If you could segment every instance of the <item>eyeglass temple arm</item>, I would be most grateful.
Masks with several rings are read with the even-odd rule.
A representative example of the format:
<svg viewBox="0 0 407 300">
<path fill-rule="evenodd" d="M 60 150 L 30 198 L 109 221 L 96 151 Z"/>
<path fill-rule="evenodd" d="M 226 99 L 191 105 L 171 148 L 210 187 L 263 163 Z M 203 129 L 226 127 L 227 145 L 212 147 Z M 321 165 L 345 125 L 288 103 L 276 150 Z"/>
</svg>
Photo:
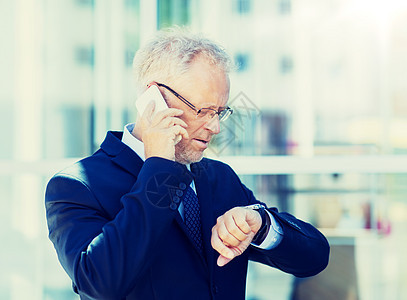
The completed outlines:
<svg viewBox="0 0 407 300">
<path fill-rule="evenodd" d="M 165 88 L 175 95 L 178 98 L 185 103 L 185 104 L 198 113 L 199 112 L 197 108 L 191 103 L 182 96 L 175 91 L 173 89 L 166 85 L 161 83 L 156 82 L 157 85 Z"/>
</svg>

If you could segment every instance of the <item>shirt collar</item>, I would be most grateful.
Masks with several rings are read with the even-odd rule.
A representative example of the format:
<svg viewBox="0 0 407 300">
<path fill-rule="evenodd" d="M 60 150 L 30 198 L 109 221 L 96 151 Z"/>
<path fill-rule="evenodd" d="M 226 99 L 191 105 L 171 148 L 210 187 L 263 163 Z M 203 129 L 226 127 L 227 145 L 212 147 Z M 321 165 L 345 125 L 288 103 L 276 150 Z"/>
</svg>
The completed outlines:
<svg viewBox="0 0 407 300">
<path fill-rule="evenodd" d="M 133 135 L 130 133 L 134 130 L 135 123 L 126 124 L 123 131 L 122 142 L 135 152 L 144 162 L 145 160 L 144 145 L 142 141 L 139 140 Z"/>
<path fill-rule="evenodd" d="M 123 131 L 122 142 L 130 148 L 144 161 L 145 161 L 144 145 L 142 141 L 138 140 L 131 132 L 132 132 L 135 126 L 135 123 L 130 123 L 126 125 L 125 126 Z M 190 163 L 186 165 L 186 166 L 189 171 L 191 171 Z"/>
</svg>

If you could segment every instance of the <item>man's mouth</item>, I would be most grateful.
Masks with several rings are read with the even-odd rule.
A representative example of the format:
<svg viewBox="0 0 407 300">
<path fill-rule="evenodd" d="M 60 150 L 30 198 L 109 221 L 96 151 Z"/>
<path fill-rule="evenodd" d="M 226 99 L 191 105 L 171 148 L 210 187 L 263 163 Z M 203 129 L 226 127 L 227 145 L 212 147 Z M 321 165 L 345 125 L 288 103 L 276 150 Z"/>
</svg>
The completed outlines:
<svg viewBox="0 0 407 300">
<path fill-rule="evenodd" d="M 200 148 L 205 149 L 207 148 L 210 140 L 200 139 L 195 138 L 194 141 L 196 141 L 196 143 Z"/>
<path fill-rule="evenodd" d="M 210 143 L 209 142 L 208 140 L 200 139 L 194 139 L 196 140 L 206 144 Z"/>
</svg>

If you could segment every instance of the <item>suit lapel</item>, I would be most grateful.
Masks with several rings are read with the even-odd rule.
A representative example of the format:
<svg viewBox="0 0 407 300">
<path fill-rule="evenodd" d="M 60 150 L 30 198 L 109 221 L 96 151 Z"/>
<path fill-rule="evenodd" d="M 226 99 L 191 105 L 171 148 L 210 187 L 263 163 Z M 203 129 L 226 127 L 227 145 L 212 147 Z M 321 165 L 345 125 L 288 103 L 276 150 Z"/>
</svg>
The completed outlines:
<svg viewBox="0 0 407 300">
<path fill-rule="evenodd" d="M 193 175 L 197 194 L 200 205 L 202 229 L 203 246 L 204 256 L 200 255 L 205 265 L 209 267 L 210 274 L 212 274 L 213 268 L 213 263 L 215 251 L 212 247 L 210 242 L 211 238 L 211 230 L 215 223 L 212 206 L 212 199 L 213 199 L 211 186 L 209 182 L 208 175 L 206 169 L 206 163 L 204 162 L 197 163 L 191 164 L 191 171 Z M 199 254 L 199 252 L 195 244 L 190 237 L 185 224 L 181 216 L 177 214 L 176 220 L 194 247 Z"/>
<path fill-rule="evenodd" d="M 121 132 L 115 132 L 109 131 L 104 141 L 101 146 L 101 149 L 108 154 L 111 158 L 112 162 L 116 164 L 128 172 L 136 176 L 136 178 L 143 164 L 142 159 L 131 149 L 128 146 L 121 142 L 122 134 Z"/>
<path fill-rule="evenodd" d="M 216 222 L 213 214 L 212 203 L 213 199 L 212 188 L 209 182 L 207 170 L 207 164 L 204 160 L 198 163 L 191 164 L 191 171 L 194 177 L 195 184 L 201 211 L 202 233 L 204 253 L 207 259 L 201 255 L 202 260 L 205 265 L 209 266 L 210 274 L 212 274 L 214 263 L 213 263 L 215 252 L 212 247 L 210 242 L 211 238 L 211 230 Z M 104 141 L 101 146 L 101 149 L 111 157 L 111 161 L 136 177 L 142 167 L 143 163 L 142 159 L 132 150 L 126 145 L 121 142 L 122 134 L 121 132 L 113 132 L 109 131 Z M 184 222 L 180 215 L 178 213 L 176 220 L 195 248 L 197 252 L 199 252 L 189 235 Z"/>
<path fill-rule="evenodd" d="M 196 252 L 198 253 L 201 259 L 201 261 L 206 268 L 208 267 L 208 263 L 204 255 L 201 254 L 198 248 L 195 244 L 192 238 L 191 238 L 187 228 L 186 227 L 185 223 L 180 214 L 177 214 L 175 219 L 178 224 L 186 236 Z M 204 252 L 207 250 L 204 247 Z M 205 247 L 205 243 L 203 243 L 204 246 Z M 205 239 L 204 236 L 203 239 Z M 198 198 L 199 200 L 199 195 Z"/>
<path fill-rule="evenodd" d="M 180 214 L 177 214 L 176 219 L 177 222 L 189 240 L 189 241 L 194 248 L 196 252 L 200 255 L 201 259 L 205 266 L 207 266 L 207 261 L 206 261 L 204 256 L 202 255 L 201 254 L 198 248 L 192 238 L 191 238 L 187 228 L 183 219 Z M 198 196 L 198 200 L 200 204 L 201 216 L 201 224 L 202 222 L 202 207 L 199 193 Z M 193 180 L 194 180 L 196 185 L 197 176 L 193 172 L 192 174 Z M 205 237 L 203 234 L 203 244 L 204 250 L 203 248 L 204 254 L 206 250 L 205 247 Z M 186 167 L 185 168 L 185 172 L 189 172 Z"/>
<path fill-rule="evenodd" d="M 137 177 L 138 174 L 143 164 L 143 162 L 139 156 L 134 153 L 131 149 L 126 146 L 128 148 L 126 149 L 125 149 L 112 159 L 112 163 L 113 162 L 118 165 L 122 168 L 129 172 Z"/>
</svg>

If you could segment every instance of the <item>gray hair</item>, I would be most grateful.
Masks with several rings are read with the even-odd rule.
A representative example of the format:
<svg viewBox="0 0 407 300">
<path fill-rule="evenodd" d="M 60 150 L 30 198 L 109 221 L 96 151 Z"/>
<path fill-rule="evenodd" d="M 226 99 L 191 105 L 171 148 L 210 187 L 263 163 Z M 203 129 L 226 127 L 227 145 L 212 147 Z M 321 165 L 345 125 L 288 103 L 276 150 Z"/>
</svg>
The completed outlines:
<svg viewBox="0 0 407 300">
<path fill-rule="evenodd" d="M 145 90 L 148 84 L 153 81 L 165 81 L 185 73 L 189 68 L 194 59 L 198 55 L 204 55 L 208 62 L 228 74 L 234 68 L 234 64 L 230 57 L 221 46 L 199 34 L 192 33 L 184 28 L 176 27 L 172 27 L 168 29 L 159 31 L 156 36 L 136 52 L 133 62 L 133 70 L 135 77 L 138 92 L 140 93 Z"/>
</svg>

